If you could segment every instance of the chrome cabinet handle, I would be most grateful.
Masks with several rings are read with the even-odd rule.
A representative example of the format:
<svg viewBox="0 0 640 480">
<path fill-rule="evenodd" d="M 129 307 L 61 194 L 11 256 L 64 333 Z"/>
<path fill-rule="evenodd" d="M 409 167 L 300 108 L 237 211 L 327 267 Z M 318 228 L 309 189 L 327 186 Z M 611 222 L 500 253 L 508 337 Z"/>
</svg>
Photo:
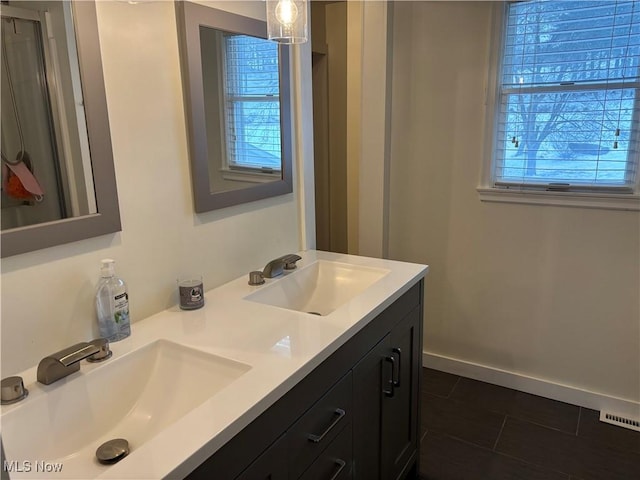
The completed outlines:
<svg viewBox="0 0 640 480">
<path fill-rule="evenodd" d="M 346 466 L 346 462 L 344 460 L 340 459 L 335 459 L 335 464 L 338 465 L 338 468 L 331 478 L 328 480 L 336 480 L 339 476 L 342 471 L 345 467 Z"/>
<path fill-rule="evenodd" d="M 394 387 L 400 387 L 401 370 L 402 366 L 402 352 L 400 348 L 396 347 L 391 350 L 398 355 L 397 379 L 393 382 Z"/>
<path fill-rule="evenodd" d="M 337 416 L 329 425 L 323 433 L 319 435 L 312 434 L 308 434 L 308 440 L 314 443 L 320 443 L 323 439 L 338 423 L 346 414 L 344 410 L 340 408 L 336 408 L 333 414 Z"/>
<path fill-rule="evenodd" d="M 389 381 L 388 379 L 389 389 L 387 390 L 383 389 L 383 393 L 389 398 L 393 398 L 395 394 L 394 386 L 395 384 L 394 377 L 395 365 L 396 361 L 394 356 L 391 355 L 384 358 L 385 361 L 391 363 L 391 377 Z"/>
</svg>

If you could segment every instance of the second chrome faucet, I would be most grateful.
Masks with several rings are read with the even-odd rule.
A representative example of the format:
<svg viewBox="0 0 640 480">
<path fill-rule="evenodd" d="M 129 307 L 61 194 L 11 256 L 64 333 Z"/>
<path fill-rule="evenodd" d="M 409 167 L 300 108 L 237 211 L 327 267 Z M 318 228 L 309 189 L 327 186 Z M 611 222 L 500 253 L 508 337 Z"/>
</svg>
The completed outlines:
<svg viewBox="0 0 640 480">
<path fill-rule="evenodd" d="M 262 271 L 256 271 L 250 272 L 250 276 L 249 285 L 259 285 L 264 283 L 264 278 L 273 278 L 283 274 L 283 270 L 294 270 L 296 267 L 296 262 L 302 259 L 301 257 L 295 254 L 288 254 L 269 261 Z"/>
</svg>

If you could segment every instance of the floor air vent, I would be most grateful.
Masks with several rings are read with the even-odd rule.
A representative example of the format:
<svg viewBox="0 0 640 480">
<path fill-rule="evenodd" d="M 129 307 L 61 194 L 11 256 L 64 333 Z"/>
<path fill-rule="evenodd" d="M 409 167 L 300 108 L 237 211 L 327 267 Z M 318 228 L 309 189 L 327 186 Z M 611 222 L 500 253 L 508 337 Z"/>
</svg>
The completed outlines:
<svg viewBox="0 0 640 480">
<path fill-rule="evenodd" d="M 640 421 L 638 420 L 613 414 L 605 411 L 600 411 L 600 421 L 608 423 L 622 427 L 640 432 Z"/>
</svg>

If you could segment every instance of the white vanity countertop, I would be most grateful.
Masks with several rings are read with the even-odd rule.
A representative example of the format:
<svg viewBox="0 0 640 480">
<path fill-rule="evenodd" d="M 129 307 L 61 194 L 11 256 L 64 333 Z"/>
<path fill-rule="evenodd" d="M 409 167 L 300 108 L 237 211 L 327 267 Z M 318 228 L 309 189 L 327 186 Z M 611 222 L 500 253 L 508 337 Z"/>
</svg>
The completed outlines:
<svg viewBox="0 0 640 480">
<path fill-rule="evenodd" d="M 326 316 L 317 316 L 245 300 L 246 296 L 265 286 L 248 286 L 248 274 L 205 293 L 205 307 L 192 311 L 183 311 L 175 307 L 133 324 L 131 337 L 111 345 L 114 360 L 159 339 L 167 340 L 250 365 L 251 369 L 196 408 L 139 447 L 133 446 L 130 455 L 113 466 L 103 466 L 94 461 L 83 472 L 62 471 L 59 475 L 51 474 L 49 478 L 85 478 L 124 479 L 179 478 L 185 476 L 243 429 L 426 274 L 429 268 L 423 265 L 316 251 L 300 252 L 299 269 L 320 259 L 361 266 L 388 269 L 388 273 L 362 293 Z M 31 396 L 44 395 L 47 390 L 35 381 L 36 367 L 21 373 Z M 81 370 L 75 376 L 89 373 L 95 364 L 82 363 Z M 5 452 L 10 456 L 10 439 L 5 439 Z M 267 285 L 281 279 L 267 279 Z M 46 436 L 46 425 L 42 425 L 42 434 Z M 3 414 L 9 409 L 2 407 Z"/>
</svg>

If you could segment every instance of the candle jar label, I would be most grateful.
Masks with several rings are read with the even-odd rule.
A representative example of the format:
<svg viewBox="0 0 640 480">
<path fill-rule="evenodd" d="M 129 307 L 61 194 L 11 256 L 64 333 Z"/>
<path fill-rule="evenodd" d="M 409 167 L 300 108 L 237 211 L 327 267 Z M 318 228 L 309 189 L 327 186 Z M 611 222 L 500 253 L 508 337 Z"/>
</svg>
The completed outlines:
<svg viewBox="0 0 640 480">
<path fill-rule="evenodd" d="M 179 305 L 181 309 L 190 310 L 201 308 L 204 304 L 204 297 L 203 282 L 201 277 L 186 277 L 178 280 L 179 292 Z"/>
</svg>

